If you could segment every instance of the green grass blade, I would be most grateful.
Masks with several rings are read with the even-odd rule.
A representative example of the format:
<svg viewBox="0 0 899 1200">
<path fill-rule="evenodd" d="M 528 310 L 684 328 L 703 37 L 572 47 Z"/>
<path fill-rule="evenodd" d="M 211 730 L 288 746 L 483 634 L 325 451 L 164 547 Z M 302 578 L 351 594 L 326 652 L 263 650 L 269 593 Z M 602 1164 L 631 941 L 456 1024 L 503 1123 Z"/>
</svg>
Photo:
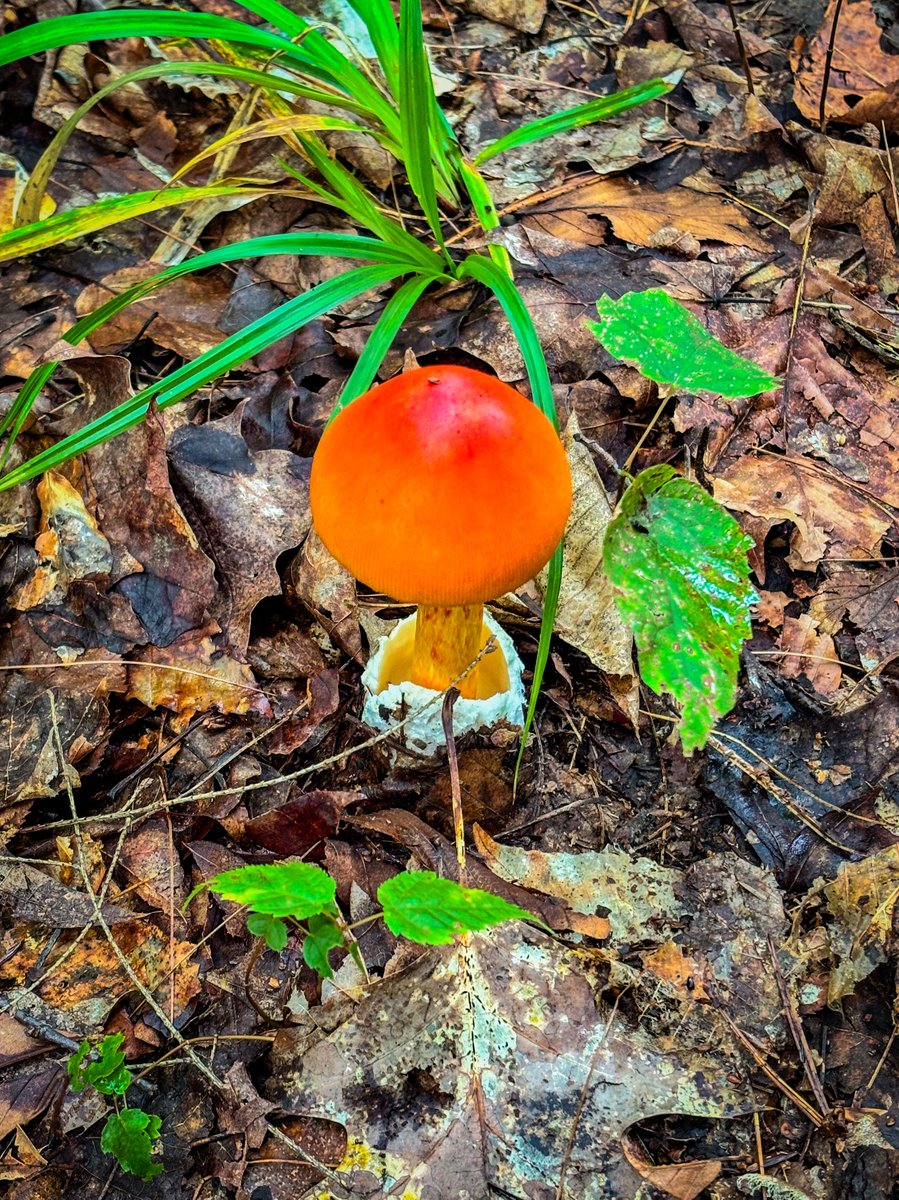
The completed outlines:
<svg viewBox="0 0 899 1200">
<path fill-rule="evenodd" d="M 432 157 L 431 116 L 432 108 L 436 103 L 423 40 L 421 0 L 401 0 L 399 82 L 399 102 L 404 162 L 410 185 L 420 204 L 438 244 L 443 248 L 444 242 L 438 205 Z"/>
<path fill-rule="evenodd" d="M 175 403 L 331 309 L 404 273 L 400 266 L 381 264 L 354 268 L 340 276 L 322 283 L 247 326 L 202 355 L 142 390 L 122 404 L 0 478 L 0 491 L 19 485 L 99 445 L 143 420 L 153 402 L 161 408 Z"/>
<path fill-rule="evenodd" d="M 4 469 L 14 444 L 28 416 L 42 389 L 54 372 L 58 363 L 52 362 L 36 368 L 23 385 L 10 408 L 0 422 L 0 438 L 7 437 L 0 457 L 0 472 Z"/>
<path fill-rule="evenodd" d="M 680 71 L 671 77 L 656 79 L 627 88 L 576 107 L 525 123 L 482 149 L 475 158 L 475 164 L 480 165 L 495 156 L 515 147 L 615 116 L 634 107 L 665 95 L 675 87 L 681 76 Z"/>
<path fill-rule="evenodd" d="M 359 182 L 352 173 L 331 157 L 321 140 L 313 135 L 298 135 L 298 139 L 309 159 L 339 198 L 338 203 L 353 219 L 367 228 L 377 236 L 400 247 L 411 257 L 419 260 L 426 271 L 434 271 L 435 260 L 439 265 L 438 270 L 445 269 L 446 262 L 381 210 L 368 192 Z"/>
<path fill-rule="evenodd" d="M 353 259 L 397 267 L 399 274 L 420 270 L 418 263 L 394 247 L 375 239 L 352 235 L 311 232 L 305 233 L 271 235 L 227 245 L 199 255 L 168 268 L 113 297 L 91 313 L 84 316 L 64 335 L 64 340 L 76 345 L 127 306 L 143 299 L 174 279 L 184 275 L 240 259 L 249 259 L 274 255 L 310 255 Z M 433 254 L 434 263 L 439 270 L 442 261 Z"/>
<path fill-rule="evenodd" d="M 0 261 L 35 252 L 85 235 L 118 223 L 165 208 L 188 204 L 200 199 L 241 195 L 251 199 L 272 194 L 279 189 L 251 187 L 237 184 L 219 184 L 148 191 L 110 198 L 63 212 L 0 235 Z"/>
<path fill-rule="evenodd" d="M 344 119 L 325 115 L 291 113 L 287 116 L 267 117 L 227 133 L 207 146 L 182 165 L 172 176 L 172 183 L 191 171 L 202 162 L 223 152 L 255 140 L 293 135 L 310 132 L 321 132 L 331 130 L 345 130 L 365 132 L 362 126 Z"/>
<path fill-rule="evenodd" d="M 35 165 L 21 195 L 16 212 L 16 227 L 39 220 L 41 202 L 53 169 L 73 133 L 85 115 L 117 89 L 144 81 L 169 76 L 203 76 L 235 79 L 266 91 L 286 92 L 302 98 L 347 109 L 366 119 L 376 119 L 376 114 L 355 100 L 332 89 L 318 88 L 296 82 L 282 74 L 276 75 L 242 66 L 212 62 L 173 61 L 152 64 L 116 78 L 89 97 L 62 125 Z"/>
<path fill-rule="evenodd" d="M 277 24 L 283 20 L 290 37 L 302 37 L 298 44 L 282 36 L 240 21 L 207 13 L 191 13 L 153 9 L 116 10 L 100 11 L 51 18 L 12 32 L 0 38 L 0 66 L 34 54 L 65 45 L 130 36 L 203 39 L 253 47 L 280 56 L 281 61 L 350 95 L 372 110 L 396 138 L 399 134 L 399 121 L 392 106 L 371 82 L 342 54 L 311 26 L 270 0 L 255 0 L 247 7 Z"/>
<path fill-rule="evenodd" d="M 494 294 L 504 310 L 524 359 L 534 401 L 557 429 L 557 418 L 548 369 L 532 319 L 517 288 L 500 266 L 483 256 L 471 255 L 459 267 L 459 277 L 470 277 L 488 287 Z M 534 716 L 550 649 L 561 587 L 563 552 L 560 544 L 550 561 L 542 615 L 539 639 L 527 712 L 516 767 L 516 779 Z"/>
<path fill-rule="evenodd" d="M 312 232 L 261 237 L 218 248 L 171 267 L 125 290 L 82 318 L 63 335 L 63 341 L 76 345 L 129 305 L 146 297 L 167 283 L 181 276 L 243 258 L 255 258 L 278 254 L 315 255 L 361 260 L 397 266 L 398 274 L 420 269 L 417 262 L 409 259 L 394 247 L 373 239 L 349 235 Z M 7 460 L 12 446 L 39 394 L 59 364 L 53 362 L 36 368 L 23 385 L 13 404 L 0 423 L 0 437 L 8 436 L 0 460 L 0 471 Z M 433 264 L 438 271 L 443 264 L 437 255 L 433 255 Z M 426 278 L 433 278 L 433 270 Z"/>
<path fill-rule="evenodd" d="M 549 373 L 537 333 L 530 315 L 516 286 L 499 266 L 483 255 L 471 255 L 459 266 L 458 275 L 475 279 L 493 292 L 505 313 L 522 354 L 530 383 L 534 402 L 557 429 L 557 418 Z"/>
<path fill-rule="evenodd" d="M 287 61 L 297 61 L 297 47 L 289 40 L 260 28 L 211 14 L 197 14 L 160 10 L 133 9 L 100 11 L 51 18 L 14 31 L 0 38 L 0 66 L 51 49 L 81 42 L 133 36 L 140 37 L 202 38 L 253 46 L 271 53 L 281 53 Z"/>
<path fill-rule="evenodd" d="M 427 286 L 434 282 L 434 277 L 416 276 L 405 281 L 390 298 L 372 330 L 363 350 L 343 388 L 340 397 L 331 414 L 329 422 L 355 399 L 369 390 L 384 359 L 408 314 Z"/>
<path fill-rule="evenodd" d="M 394 97 L 399 96 L 399 74 L 400 40 L 398 27 L 389 0 L 348 0 L 351 6 L 364 23 L 375 48 L 384 77 L 390 90 Z"/>
<path fill-rule="evenodd" d="M 500 226 L 500 219 L 492 195 L 486 182 L 474 165 L 466 160 L 459 160 L 459 175 L 462 180 L 482 229 L 487 232 Z M 513 280 L 513 272 L 511 258 L 505 246 L 490 243 L 488 250 L 489 257 Z"/>
</svg>

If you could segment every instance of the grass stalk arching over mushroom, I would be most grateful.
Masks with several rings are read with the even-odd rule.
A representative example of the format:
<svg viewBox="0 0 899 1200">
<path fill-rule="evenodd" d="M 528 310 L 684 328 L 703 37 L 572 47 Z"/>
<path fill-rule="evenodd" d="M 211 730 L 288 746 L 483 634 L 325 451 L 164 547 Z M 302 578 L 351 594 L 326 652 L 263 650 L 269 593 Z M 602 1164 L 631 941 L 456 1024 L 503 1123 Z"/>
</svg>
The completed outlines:
<svg viewBox="0 0 899 1200">
<path fill-rule="evenodd" d="M 143 421 L 151 406 L 173 405 L 323 314 L 373 288 L 397 283 L 343 390 L 336 408 L 341 409 L 372 386 L 385 354 L 420 296 L 428 286 L 470 278 L 492 292 L 503 308 L 524 359 L 534 403 L 555 425 L 555 409 L 545 359 L 532 321 L 514 283 L 510 258 L 502 246 L 490 245 L 486 253 L 456 257 L 443 232 L 443 214 L 469 211 L 485 233 L 499 226 L 499 216 L 480 166 L 508 149 L 613 116 L 670 92 L 676 78 L 656 79 L 522 125 L 491 144 L 465 151 L 438 104 L 424 45 L 420 0 L 401 0 L 398 22 L 387 0 L 350 0 L 366 29 L 377 59 L 375 66 L 343 36 L 336 40 L 274 0 L 243 0 L 266 24 L 253 25 L 208 13 L 152 9 L 112 9 L 51 18 L 0 37 L 0 66 L 61 46 L 129 36 L 190 39 L 203 61 L 161 61 L 114 79 L 87 99 L 60 128 L 34 167 L 18 202 L 14 228 L 0 236 L 0 261 L 42 250 L 166 207 L 188 213 L 209 198 L 255 199 L 284 193 L 316 200 L 343 213 L 364 235 L 308 233 L 255 238 L 180 261 L 186 250 L 172 250 L 168 268 L 119 294 L 75 324 L 63 337 L 74 346 L 121 310 L 178 277 L 238 259 L 278 254 L 329 255 L 357 261 L 346 272 L 291 300 L 135 394 L 113 410 L 0 476 L 0 491 L 21 484 Z M 185 73 L 227 79 L 245 90 L 230 131 L 189 163 L 192 172 L 208 164 L 206 181 L 184 184 L 176 177 L 158 190 L 108 198 L 40 220 L 41 205 L 55 165 L 83 116 L 118 88 Z M 326 145 L 329 130 L 365 131 L 403 166 L 421 214 L 420 235 L 407 229 L 408 216 L 366 188 Z M 283 183 L 237 179 L 228 173 L 235 149 L 247 140 L 277 137 L 302 167 L 284 164 Z M 59 363 L 38 364 L 0 423 L 0 466 L 6 466 L 16 438 Z M 552 556 L 525 734 L 531 722 L 549 650 L 561 578 L 561 547 Z M 308 102 L 340 115 L 310 115 Z"/>
</svg>

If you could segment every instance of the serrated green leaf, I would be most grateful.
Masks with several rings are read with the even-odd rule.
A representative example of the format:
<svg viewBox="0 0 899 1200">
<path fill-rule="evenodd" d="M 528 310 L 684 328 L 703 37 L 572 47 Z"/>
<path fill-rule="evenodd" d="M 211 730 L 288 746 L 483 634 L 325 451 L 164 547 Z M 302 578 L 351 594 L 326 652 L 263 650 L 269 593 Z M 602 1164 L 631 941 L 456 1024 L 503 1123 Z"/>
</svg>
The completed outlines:
<svg viewBox="0 0 899 1200">
<path fill-rule="evenodd" d="M 324 978 L 334 977 L 328 956 L 330 950 L 344 945 L 343 934 L 333 917 L 324 913 L 310 918 L 307 923 L 308 932 L 303 943 L 303 960 Z"/>
<path fill-rule="evenodd" d="M 67 1062 L 67 1071 L 72 1089 L 77 1092 L 90 1085 L 103 1094 L 125 1094 L 132 1081 L 131 1073 L 125 1065 L 125 1055 L 121 1048 L 124 1042 L 124 1034 L 118 1033 L 105 1036 L 94 1052 L 88 1040 L 83 1041 Z M 97 1057 L 91 1058 L 93 1052 Z"/>
<path fill-rule="evenodd" d="M 163 1172 L 163 1163 L 152 1161 L 153 1143 L 159 1138 L 161 1127 L 161 1118 L 134 1108 L 125 1108 L 119 1113 L 110 1114 L 103 1129 L 100 1141 L 101 1149 L 114 1157 L 122 1169 L 146 1182 Z"/>
<path fill-rule="evenodd" d="M 682 711 L 678 730 L 685 754 L 703 746 L 717 718 L 729 711 L 735 700 L 741 643 L 751 634 L 750 608 L 753 598 L 746 552 L 752 544 L 731 516 L 697 484 L 677 475 L 671 467 L 663 465 L 644 470 L 631 484 L 607 530 L 604 543 L 604 568 L 611 582 L 619 610 L 633 629 L 638 649 L 641 677 L 656 694 L 670 693 Z"/>
<path fill-rule="evenodd" d="M 661 289 L 627 293 L 618 299 L 603 295 L 596 303 L 602 323 L 587 322 L 608 353 L 633 366 L 663 387 L 678 392 L 709 391 L 728 398 L 751 396 L 776 388 L 778 380 L 756 364 L 729 350 L 716 338 L 680 303 Z"/>
<path fill-rule="evenodd" d="M 283 920 L 264 913 L 250 913 L 247 918 L 247 928 L 252 934 L 262 937 L 270 949 L 279 953 L 287 945 L 288 934 L 287 926 Z"/>
<path fill-rule="evenodd" d="M 334 904 L 336 889 L 334 880 L 321 868 L 313 864 L 297 862 L 245 866 L 219 874 L 209 881 L 209 888 L 224 899 L 250 906 L 255 912 L 277 917 L 291 916 L 299 920 L 319 914 Z"/>
<path fill-rule="evenodd" d="M 401 873 L 386 881 L 378 890 L 378 899 L 383 909 L 384 920 L 393 933 L 417 942 L 435 945 L 451 943 L 461 933 L 476 931 L 511 919 L 533 919 L 532 914 L 491 893 L 478 889 L 465 888 L 450 880 L 441 878 L 429 871 Z"/>
</svg>

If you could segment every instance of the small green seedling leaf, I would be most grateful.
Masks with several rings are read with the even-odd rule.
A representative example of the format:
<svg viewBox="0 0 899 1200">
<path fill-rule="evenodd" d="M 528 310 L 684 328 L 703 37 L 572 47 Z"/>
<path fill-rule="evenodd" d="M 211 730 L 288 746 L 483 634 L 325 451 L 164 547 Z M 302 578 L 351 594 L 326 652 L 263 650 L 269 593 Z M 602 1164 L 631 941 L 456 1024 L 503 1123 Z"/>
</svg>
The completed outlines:
<svg viewBox="0 0 899 1200">
<path fill-rule="evenodd" d="M 669 692 L 681 710 L 679 731 L 685 755 L 703 746 L 717 718 L 729 711 L 735 701 L 741 644 L 751 634 L 750 609 L 754 593 L 748 581 L 747 549 L 752 545 L 732 516 L 697 484 L 677 475 L 668 465 L 660 465 L 641 472 L 627 490 L 604 538 L 604 567 L 613 587 L 617 607 L 634 630 L 642 678 L 655 693 Z"/>
<path fill-rule="evenodd" d="M 220 874 L 209 880 L 208 887 L 224 899 L 247 905 L 257 913 L 278 917 L 290 916 L 301 920 L 318 914 L 334 905 L 336 890 L 335 882 L 324 870 L 312 864 L 300 862 L 250 865 Z"/>
<path fill-rule="evenodd" d="M 284 949 L 287 943 L 288 933 L 287 926 L 283 920 L 263 913 L 251 913 L 247 918 L 247 928 L 252 934 L 262 937 L 271 950 L 278 952 Z"/>
<path fill-rule="evenodd" d="M 162 1163 L 152 1161 L 153 1143 L 159 1138 L 161 1127 L 161 1118 L 134 1108 L 125 1108 L 119 1113 L 110 1114 L 103 1129 L 100 1141 L 101 1149 L 114 1157 L 122 1169 L 146 1182 L 164 1171 Z"/>
<path fill-rule="evenodd" d="M 384 920 L 392 932 L 417 942 L 435 945 L 451 943 L 456 936 L 466 932 L 475 931 L 513 919 L 534 919 L 532 914 L 491 893 L 478 889 L 465 888 L 452 881 L 438 877 L 432 871 L 401 873 L 384 882 L 378 890 L 378 900 L 382 904 Z"/>
<path fill-rule="evenodd" d="M 303 960 L 324 978 L 333 978 L 333 972 L 328 956 L 330 950 L 344 945 L 343 934 L 333 918 L 327 914 L 320 914 L 309 919 L 307 923 L 308 932 L 303 943 Z"/>
<path fill-rule="evenodd" d="M 661 289 L 627 293 L 617 300 L 603 295 L 596 304 L 602 323 L 589 321 L 588 325 L 609 353 L 635 367 L 662 387 L 677 392 L 707 391 L 731 398 L 755 395 L 776 388 L 778 381 L 762 368 L 725 347 L 681 304 Z"/>
<path fill-rule="evenodd" d="M 104 1094 L 125 1094 L 132 1081 L 131 1073 L 125 1065 L 125 1055 L 121 1048 L 124 1042 L 124 1033 L 106 1035 L 96 1049 L 96 1058 L 91 1059 L 92 1046 L 86 1039 L 68 1059 L 67 1070 L 72 1090 L 79 1092 L 89 1085 Z"/>
</svg>

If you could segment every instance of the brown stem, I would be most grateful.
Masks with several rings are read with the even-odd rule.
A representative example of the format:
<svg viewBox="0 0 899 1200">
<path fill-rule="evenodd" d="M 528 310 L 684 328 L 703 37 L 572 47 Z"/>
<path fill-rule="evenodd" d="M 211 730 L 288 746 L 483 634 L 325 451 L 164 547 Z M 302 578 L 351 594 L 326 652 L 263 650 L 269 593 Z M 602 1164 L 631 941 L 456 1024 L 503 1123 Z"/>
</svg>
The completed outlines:
<svg viewBox="0 0 899 1200">
<path fill-rule="evenodd" d="M 476 605 L 452 607 L 423 605 L 418 607 L 412 668 L 410 675 L 411 682 L 440 692 L 450 686 L 478 656 L 482 636 L 483 604 Z M 457 684 L 462 697 L 477 698 L 477 667 Z"/>
<path fill-rule="evenodd" d="M 832 61 L 835 48 L 836 36 L 842 5 L 842 0 L 836 0 L 832 24 L 825 56 L 825 60 L 819 108 L 819 127 L 821 134 L 825 132 L 827 123 L 826 104 L 832 66 Z"/>
</svg>

